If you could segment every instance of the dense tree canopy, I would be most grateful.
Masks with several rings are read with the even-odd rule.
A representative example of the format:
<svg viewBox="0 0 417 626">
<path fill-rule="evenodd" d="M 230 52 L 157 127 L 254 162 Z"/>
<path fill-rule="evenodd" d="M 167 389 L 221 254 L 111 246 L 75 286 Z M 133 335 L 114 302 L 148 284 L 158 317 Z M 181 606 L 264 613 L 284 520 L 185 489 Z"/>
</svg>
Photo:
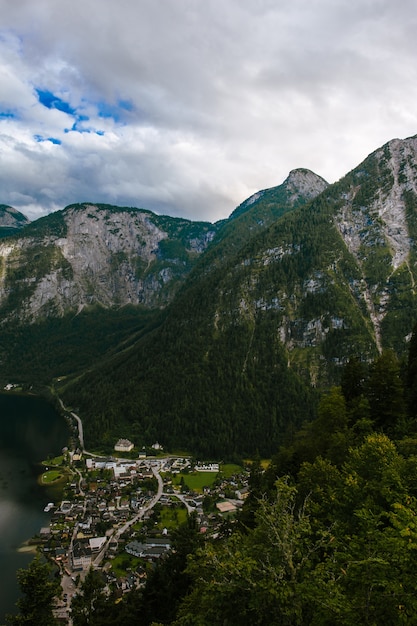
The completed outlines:
<svg viewBox="0 0 417 626">
<path fill-rule="evenodd" d="M 48 564 L 42 561 L 40 556 L 36 556 L 27 569 L 22 569 L 18 570 L 17 575 L 18 582 L 23 596 L 17 601 L 18 614 L 8 616 L 7 621 L 12 626 L 18 626 L 22 625 L 33 626 L 57 626 L 57 621 L 54 616 L 52 611 L 53 601 L 55 597 L 61 593 L 60 582 L 52 578 L 51 569 Z"/>
<path fill-rule="evenodd" d="M 408 375 L 404 375 L 392 353 L 384 353 L 367 368 L 357 361 L 347 366 L 340 387 L 333 387 L 321 396 L 315 420 L 306 423 L 283 445 L 266 469 L 257 457 L 253 463 L 249 482 L 250 494 L 236 520 L 212 538 L 199 534 L 196 517 L 192 517 L 173 534 L 173 552 L 151 572 L 143 589 L 131 591 L 118 603 L 106 593 L 99 573 L 91 570 L 71 605 L 74 626 L 138 623 L 148 626 L 157 624 L 177 626 L 239 626 L 246 624 L 261 626 L 335 626 L 416 624 L 417 598 L 415 592 L 415 556 L 417 548 L 417 431 L 413 409 L 407 412 L 406 391 L 413 391 L 415 360 L 410 358 Z M 54 592 L 43 565 L 35 560 L 28 574 L 19 574 L 28 598 L 20 602 L 21 614 L 11 624 L 33 623 L 35 613 L 45 615 L 43 625 L 53 624 L 47 605 Z M 27 586 L 35 575 L 44 582 L 41 591 Z"/>
</svg>

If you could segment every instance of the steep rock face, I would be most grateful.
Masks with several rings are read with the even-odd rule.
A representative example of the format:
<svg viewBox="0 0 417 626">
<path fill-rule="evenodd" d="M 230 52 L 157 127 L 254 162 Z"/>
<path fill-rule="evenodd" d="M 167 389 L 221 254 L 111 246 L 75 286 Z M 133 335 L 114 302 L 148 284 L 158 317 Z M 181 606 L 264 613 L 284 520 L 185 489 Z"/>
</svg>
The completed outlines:
<svg viewBox="0 0 417 626">
<path fill-rule="evenodd" d="M 26 225 L 29 224 L 29 220 L 21 213 L 12 207 L 8 205 L 0 205 L 0 228 L 4 228 L 17 229 L 22 228 Z"/>
<path fill-rule="evenodd" d="M 371 194 L 365 204 L 361 198 L 361 184 L 357 185 L 353 184 L 344 196 L 344 200 L 335 217 L 335 223 L 348 249 L 353 256 L 360 272 L 361 278 L 358 286 L 374 329 L 375 338 L 379 351 L 383 343 L 382 333 L 384 320 L 389 312 L 395 292 L 395 284 L 400 276 L 403 287 L 407 284 L 411 296 L 415 296 L 416 265 L 414 251 L 416 247 L 415 230 L 416 213 L 413 209 L 413 201 L 417 196 L 417 136 L 404 140 L 394 139 L 372 155 L 371 160 L 378 165 L 379 175 L 379 185 Z M 354 175 L 355 180 L 370 176 L 365 169 L 358 168 Z"/>
<path fill-rule="evenodd" d="M 233 268 L 218 286 L 216 309 L 212 317 L 213 333 L 226 333 L 231 325 L 239 324 L 254 332 L 262 319 L 268 319 L 271 340 L 279 339 L 288 350 L 288 362 L 312 382 L 319 384 L 333 379 L 332 371 L 353 354 L 369 359 L 384 348 L 391 347 L 403 354 L 417 315 L 417 137 L 402 140 L 393 140 L 375 152 L 337 184 L 327 187 L 309 205 L 285 215 L 243 250 Z"/>
<path fill-rule="evenodd" d="M 68 206 L 60 215 L 44 218 L 39 226 L 35 223 L 21 237 L 4 240 L 0 244 L 0 305 L 3 311 L 2 319 L 16 318 L 29 321 L 45 316 L 61 316 L 69 309 L 80 310 L 87 305 L 99 303 L 106 307 L 134 304 L 152 308 L 165 306 L 170 300 L 197 258 L 212 239 L 216 230 L 213 225 L 157 216 L 147 211 L 88 204 Z M 49 228 L 50 220 L 58 221 L 58 227 Z"/>
<path fill-rule="evenodd" d="M 283 185 L 286 187 L 290 203 L 294 204 L 301 199 L 305 202 L 309 200 L 312 200 L 325 190 L 328 186 L 328 183 L 321 177 L 309 170 L 301 168 L 291 171 Z"/>
</svg>

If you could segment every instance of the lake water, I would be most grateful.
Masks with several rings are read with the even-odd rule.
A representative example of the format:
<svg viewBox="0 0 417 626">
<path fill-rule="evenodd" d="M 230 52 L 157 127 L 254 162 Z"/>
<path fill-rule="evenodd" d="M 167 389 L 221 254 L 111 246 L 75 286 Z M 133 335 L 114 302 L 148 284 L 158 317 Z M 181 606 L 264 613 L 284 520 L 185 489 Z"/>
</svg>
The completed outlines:
<svg viewBox="0 0 417 626">
<path fill-rule="evenodd" d="M 0 570 L 1 574 L 0 595 L 0 624 L 5 624 L 5 614 L 15 612 L 15 603 L 19 596 L 19 589 L 16 578 L 16 569 L 27 567 L 34 555 L 17 551 L 22 544 L 39 532 L 41 527 L 48 525 L 51 514 L 44 513 L 43 509 L 53 495 L 37 483 L 37 477 L 41 472 L 38 463 L 50 455 L 56 456 L 61 453 L 62 448 L 67 445 L 69 434 L 67 423 L 46 401 L 41 398 L 8 394 L 0 394 Z"/>
</svg>

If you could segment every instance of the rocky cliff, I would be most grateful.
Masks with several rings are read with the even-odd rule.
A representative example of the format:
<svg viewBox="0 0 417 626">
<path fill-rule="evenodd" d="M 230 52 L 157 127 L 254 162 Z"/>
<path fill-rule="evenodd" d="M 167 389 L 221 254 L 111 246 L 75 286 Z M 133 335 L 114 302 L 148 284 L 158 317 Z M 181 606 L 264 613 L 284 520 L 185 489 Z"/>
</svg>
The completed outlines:
<svg viewBox="0 0 417 626">
<path fill-rule="evenodd" d="M 106 307 L 134 304 L 150 308 L 163 307 L 168 303 L 200 254 L 204 251 L 216 232 L 216 227 L 210 224 L 158 216 L 148 211 L 99 205 L 84 204 L 69 206 L 64 210 L 35 222 L 17 236 L 0 241 L 0 310 L 3 322 L 10 318 L 30 321 L 47 316 L 60 316 L 70 309 L 78 311 L 88 305 L 99 303 Z"/>
</svg>

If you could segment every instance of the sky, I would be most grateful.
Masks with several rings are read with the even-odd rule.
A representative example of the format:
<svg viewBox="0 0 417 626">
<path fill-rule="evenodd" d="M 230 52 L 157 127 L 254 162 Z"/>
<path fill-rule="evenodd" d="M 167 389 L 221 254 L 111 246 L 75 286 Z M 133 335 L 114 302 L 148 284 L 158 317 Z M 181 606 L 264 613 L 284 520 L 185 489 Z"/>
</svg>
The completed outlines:
<svg viewBox="0 0 417 626">
<path fill-rule="evenodd" d="M 417 13 L 415 0 L 175 0 L 0 0 L 0 202 L 15 207 L 32 220 L 76 202 L 98 202 L 149 209 L 160 214 L 212 222 L 227 217 L 235 207 L 256 191 L 281 184 L 293 168 L 309 168 L 332 184 L 360 163 L 370 153 L 392 139 L 417 135 Z"/>
</svg>

